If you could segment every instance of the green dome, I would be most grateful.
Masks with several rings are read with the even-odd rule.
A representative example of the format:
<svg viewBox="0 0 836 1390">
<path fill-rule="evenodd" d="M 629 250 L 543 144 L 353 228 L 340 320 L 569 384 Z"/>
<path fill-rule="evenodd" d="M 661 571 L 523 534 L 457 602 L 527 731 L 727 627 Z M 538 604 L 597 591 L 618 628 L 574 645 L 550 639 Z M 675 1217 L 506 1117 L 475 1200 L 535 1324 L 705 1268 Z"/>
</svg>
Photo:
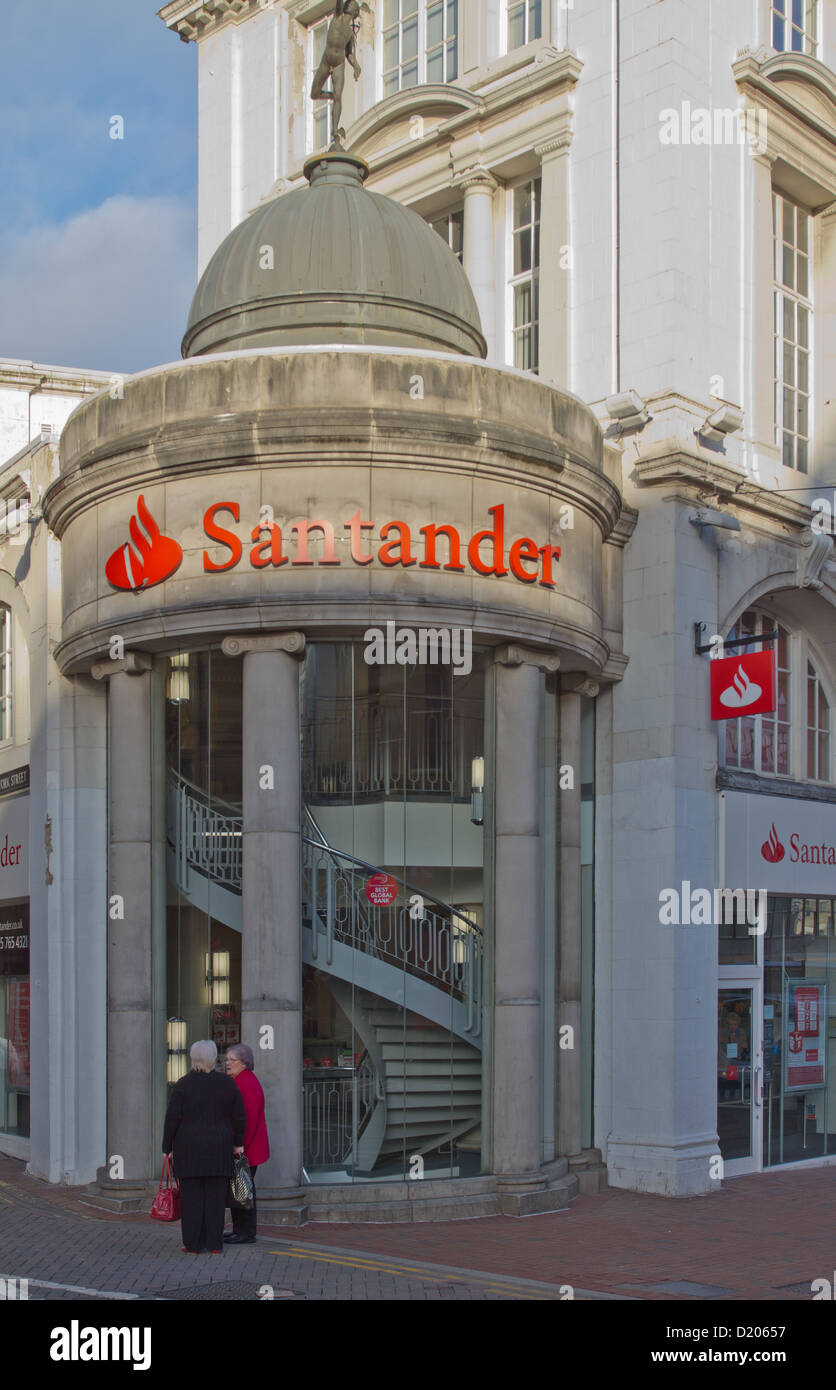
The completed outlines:
<svg viewBox="0 0 836 1390">
<path fill-rule="evenodd" d="M 256 211 L 228 235 L 208 264 L 195 294 L 182 347 L 184 357 L 241 349 L 348 343 L 442 350 L 483 357 L 486 353 L 478 309 L 466 273 L 442 238 L 417 214 L 392 199 L 363 188 L 367 165 L 338 151 L 312 160 L 304 167 L 311 186 L 276 198 Z"/>
</svg>

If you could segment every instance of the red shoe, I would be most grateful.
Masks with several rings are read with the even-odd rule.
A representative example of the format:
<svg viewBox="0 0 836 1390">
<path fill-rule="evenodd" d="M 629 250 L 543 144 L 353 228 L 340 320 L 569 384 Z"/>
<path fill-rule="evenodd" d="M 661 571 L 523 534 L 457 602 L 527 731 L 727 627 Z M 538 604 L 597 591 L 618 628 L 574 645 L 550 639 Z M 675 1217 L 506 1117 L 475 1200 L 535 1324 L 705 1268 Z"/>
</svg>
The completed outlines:
<svg viewBox="0 0 836 1390">
<path fill-rule="evenodd" d="M 224 1250 L 210 1250 L 208 1253 L 211 1255 L 219 1255 L 225 1252 L 222 1251 Z"/>
</svg>

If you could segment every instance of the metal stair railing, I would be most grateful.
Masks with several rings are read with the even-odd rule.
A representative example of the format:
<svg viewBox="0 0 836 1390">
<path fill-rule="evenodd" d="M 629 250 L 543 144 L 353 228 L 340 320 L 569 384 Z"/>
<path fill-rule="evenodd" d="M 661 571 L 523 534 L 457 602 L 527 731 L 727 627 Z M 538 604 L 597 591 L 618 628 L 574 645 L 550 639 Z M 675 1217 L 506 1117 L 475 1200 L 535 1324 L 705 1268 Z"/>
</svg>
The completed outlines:
<svg viewBox="0 0 836 1390">
<path fill-rule="evenodd" d="M 379 867 L 330 846 L 308 807 L 304 807 L 305 823 L 312 833 L 302 837 L 302 884 L 303 916 L 311 922 L 314 961 L 324 945 L 326 965 L 332 964 L 334 940 L 395 966 L 444 990 L 465 1005 L 465 1031 L 477 1037 L 481 1029 L 482 934 L 480 928 L 460 911 L 397 875 L 392 875 L 407 903 L 371 904 L 364 891 L 368 877 L 382 872 Z M 185 886 L 191 869 L 240 895 L 243 871 L 242 808 L 212 796 L 179 775 L 170 772 L 167 785 L 167 840 L 175 855 L 179 882 Z"/>
<path fill-rule="evenodd" d="M 481 1029 L 481 996 L 482 936 L 480 928 L 460 911 L 396 875 L 391 875 L 408 901 L 407 905 L 370 903 L 364 891 L 369 876 L 381 873 L 379 867 L 335 849 L 328 844 L 307 807 L 306 816 L 320 838 L 303 837 L 303 898 L 312 921 L 316 915 L 325 928 L 324 942 L 320 943 L 314 930 L 312 952 L 315 961 L 324 946 L 326 967 L 332 963 L 335 940 L 376 957 L 444 990 L 462 1003 L 466 1011 L 464 1031 L 478 1037 Z"/>
</svg>

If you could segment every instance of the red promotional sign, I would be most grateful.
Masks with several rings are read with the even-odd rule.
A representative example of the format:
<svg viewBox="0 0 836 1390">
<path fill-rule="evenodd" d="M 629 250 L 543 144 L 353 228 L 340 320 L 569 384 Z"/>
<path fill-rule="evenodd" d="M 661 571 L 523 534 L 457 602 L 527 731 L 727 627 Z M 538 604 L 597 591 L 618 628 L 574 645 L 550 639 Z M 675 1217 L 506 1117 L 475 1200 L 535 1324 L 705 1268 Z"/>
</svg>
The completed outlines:
<svg viewBox="0 0 836 1390">
<path fill-rule="evenodd" d="M 738 655 L 710 661 L 711 720 L 721 720 L 770 712 L 776 709 L 775 655 L 771 650 Z"/>
<path fill-rule="evenodd" d="M 396 880 L 389 875 L 381 872 L 373 875 L 367 882 L 365 886 L 365 894 L 372 905 L 390 905 L 398 896 L 398 885 Z"/>
<path fill-rule="evenodd" d="M 809 987 L 798 985 L 795 990 L 795 1025 L 797 1033 L 802 1037 L 817 1037 L 819 1032 L 819 992 L 816 986 Z"/>
</svg>

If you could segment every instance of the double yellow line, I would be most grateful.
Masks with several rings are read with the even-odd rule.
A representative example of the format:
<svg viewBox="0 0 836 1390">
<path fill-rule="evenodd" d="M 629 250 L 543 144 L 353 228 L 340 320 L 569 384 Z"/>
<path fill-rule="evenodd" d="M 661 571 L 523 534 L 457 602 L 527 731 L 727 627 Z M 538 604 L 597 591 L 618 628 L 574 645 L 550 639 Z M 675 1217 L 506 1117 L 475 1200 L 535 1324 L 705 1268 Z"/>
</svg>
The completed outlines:
<svg viewBox="0 0 836 1390">
<path fill-rule="evenodd" d="M 540 1301 L 560 1300 L 559 1292 L 553 1294 L 539 1290 L 529 1289 L 474 1272 L 467 1275 L 431 1271 L 425 1267 L 410 1266 L 385 1262 L 378 1258 L 350 1257 L 290 1246 L 282 1249 L 272 1250 L 268 1253 L 344 1267 L 362 1272 L 381 1272 L 396 1277 L 417 1278 L 425 1282 L 436 1284 L 458 1283 L 482 1286 L 490 1292 L 499 1293 L 506 1297 Z"/>
</svg>

